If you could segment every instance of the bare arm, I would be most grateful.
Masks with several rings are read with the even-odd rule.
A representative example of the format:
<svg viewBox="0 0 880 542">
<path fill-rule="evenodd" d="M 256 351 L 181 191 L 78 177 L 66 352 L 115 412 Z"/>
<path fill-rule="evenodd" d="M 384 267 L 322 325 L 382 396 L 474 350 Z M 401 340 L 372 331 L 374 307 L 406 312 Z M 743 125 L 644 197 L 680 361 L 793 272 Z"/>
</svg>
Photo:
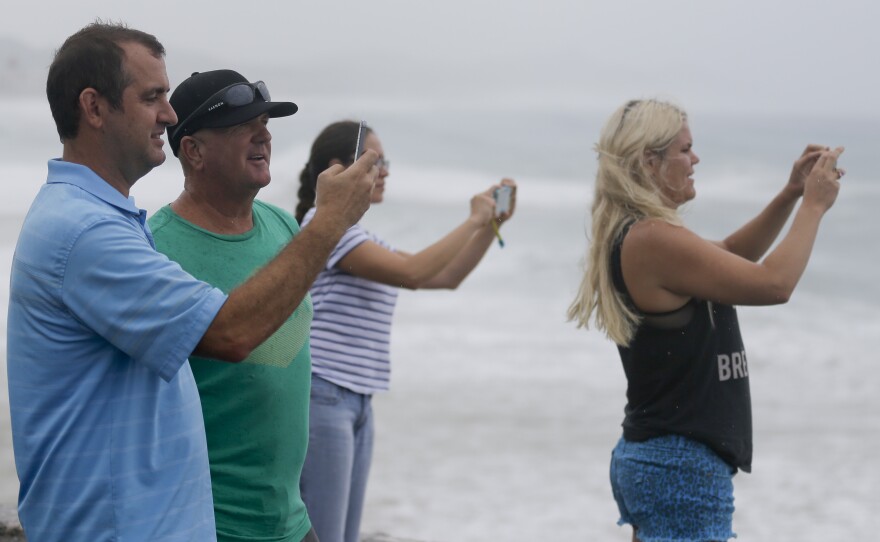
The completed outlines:
<svg viewBox="0 0 880 542">
<path fill-rule="evenodd" d="M 494 214 L 494 200 L 491 195 L 494 186 L 484 192 L 476 195 L 471 200 L 471 212 L 468 219 L 432 245 L 414 254 L 390 251 L 375 243 L 368 241 L 355 248 L 339 261 L 338 266 L 353 275 L 384 284 L 411 289 L 453 287 L 462 281 L 479 262 L 492 242 L 490 222 Z M 448 270 L 446 277 L 436 278 Z"/>
<path fill-rule="evenodd" d="M 445 266 L 442 270 L 421 285 L 421 289 L 456 289 L 479 263 L 495 239 L 495 235 L 490 225 L 484 227 L 472 235 L 470 239 L 449 264 Z"/>
<path fill-rule="evenodd" d="M 378 157 L 374 151 L 368 150 L 357 162 L 347 169 L 336 164 L 319 176 L 315 215 L 311 222 L 270 262 L 232 292 L 194 351 L 196 355 L 229 361 L 240 361 L 275 332 L 293 312 L 301 302 L 335 246 L 348 227 L 357 222 L 368 208 L 376 171 L 373 165 Z"/>
<path fill-rule="evenodd" d="M 730 252 L 754 262 L 759 260 L 766 252 L 778 236 L 795 207 L 797 201 L 803 194 L 805 181 L 821 152 L 828 149 L 823 146 L 811 144 L 807 146 L 794 165 L 788 182 L 782 191 L 765 207 L 761 213 L 738 230 L 719 243 L 721 247 Z"/>
<path fill-rule="evenodd" d="M 453 260 L 436 275 L 426 282 L 422 287 L 426 289 L 456 289 L 479 263 L 495 239 L 495 233 L 490 223 L 473 235 L 466 245 Z M 501 184 L 513 187 L 510 210 L 497 218 L 493 218 L 499 226 L 511 218 L 515 210 L 516 200 L 516 183 L 510 179 L 503 179 Z"/>
<path fill-rule="evenodd" d="M 835 162 L 843 149 L 839 148 L 832 151 L 823 151 L 806 180 L 803 200 L 795 216 L 789 231 L 774 250 L 759 264 L 727 251 L 683 228 L 655 220 L 645 221 L 634 226 L 624 242 L 622 257 L 624 277 L 636 304 L 642 311 L 659 312 L 676 309 L 692 297 L 736 305 L 769 305 L 787 302 L 804 271 L 811 253 L 821 219 L 834 202 L 840 186 Z"/>
</svg>

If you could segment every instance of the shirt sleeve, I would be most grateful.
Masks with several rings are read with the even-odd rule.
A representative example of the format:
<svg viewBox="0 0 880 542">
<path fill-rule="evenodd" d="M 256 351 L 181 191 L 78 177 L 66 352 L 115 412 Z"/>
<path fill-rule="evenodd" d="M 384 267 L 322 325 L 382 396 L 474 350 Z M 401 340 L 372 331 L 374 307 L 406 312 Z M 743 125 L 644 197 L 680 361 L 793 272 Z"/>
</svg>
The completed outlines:
<svg viewBox="0 0 880 542">
<path fill-rule="evenodd" d="M 356 224 L 348 229 L 332 252 L 327 261 L 326 268 L 331 269 L 344 257 L 355 248 L 364 242 L 370 240 L 370 238 L 366 231 L 360 225 Z"/>
<path fill-rule="evenodd" d="M 165 380 L 171 380 L 201 339 L 227 297 L 222 291 L 194 278 L 152 247 L 141 229 L 120 217 L 100 220 L 84 229 L 71 246 L 62 284 L 62 298 L 70 312 L 85 325 L 135 360 L 153 369 Z"/>
</svg>

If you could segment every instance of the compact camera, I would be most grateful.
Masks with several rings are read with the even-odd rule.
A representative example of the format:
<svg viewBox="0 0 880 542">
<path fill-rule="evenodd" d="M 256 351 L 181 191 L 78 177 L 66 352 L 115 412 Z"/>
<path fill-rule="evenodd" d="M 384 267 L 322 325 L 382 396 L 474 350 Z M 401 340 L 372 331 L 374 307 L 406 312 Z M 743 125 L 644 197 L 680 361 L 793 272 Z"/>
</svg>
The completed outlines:
<svg viewBox="0 0 880 542">
<path fill-rule="evenodd" d="M 504 185 L 494 190 L 493 195 L 496 203 L 495 210 L 495 216 L 497 217 L 510 211 L 512 194 L 513 190 L 511 186 Z"/>
</svg>

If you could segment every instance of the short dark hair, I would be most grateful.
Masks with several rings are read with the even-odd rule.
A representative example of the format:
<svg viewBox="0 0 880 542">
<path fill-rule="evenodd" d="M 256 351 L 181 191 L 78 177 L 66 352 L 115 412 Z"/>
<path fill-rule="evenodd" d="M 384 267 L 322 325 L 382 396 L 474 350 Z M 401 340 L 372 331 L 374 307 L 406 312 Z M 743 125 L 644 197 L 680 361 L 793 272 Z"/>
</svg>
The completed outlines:
<svg viewBox="0 0 880 542">
<path fill-rule="evenodd" d="M 47 77 L 46 94 L 61 142 L 77 137 L 80 119 L 79 96 L 87 88 L 93 88 L 104 96 L 114 109 L 121 109 L 123 90 L 132 82 L 124 67 L 125 52 L 121 44 L 133 42 L 145 46 L 156 58 L 165 56 L 165 49 L 153 35 L 128 27 L 123 23 L 104 22 L 99 19 L 67 38 L 56 52 Z"/>
</svg>

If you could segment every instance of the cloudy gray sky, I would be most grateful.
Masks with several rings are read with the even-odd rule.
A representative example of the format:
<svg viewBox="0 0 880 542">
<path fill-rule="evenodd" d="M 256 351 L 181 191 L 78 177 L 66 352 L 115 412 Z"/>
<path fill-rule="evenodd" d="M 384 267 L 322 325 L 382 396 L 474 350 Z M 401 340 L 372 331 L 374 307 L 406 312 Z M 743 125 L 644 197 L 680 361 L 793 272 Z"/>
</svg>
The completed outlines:
<svg viewBox="0 0 880 542">
<path fill-rule="evenodd" d="M 274 77 L 299 95 L 331 100 L 351 96 L 405 107 L 427 102 L 481 108 L 516 105 L 537 110 L 562 104 L 607 112 L 627 97 L 666 95 L 692 109 L 794 113 L 822 116 L 880 116 L 875 97 L 879 81 L 877 56 L 880 51 L 880 6 L 869 0 L 690 1 L 682 0 L 450 0 L 292 1 L 154 2 L 124 3 L 114 0 L 83 0 L 75 2 L 18 2 L 15 16 L 0 19 L 0 41 L 7 59 L 20 46 L 51 51 L 68 35 L 96 17 L 118 20 L 155 34 L 166 46 L 172 86 L 200 64 L 208 68 L 234 66 L 244 73 L 272 67 Z"/>
</svg>

